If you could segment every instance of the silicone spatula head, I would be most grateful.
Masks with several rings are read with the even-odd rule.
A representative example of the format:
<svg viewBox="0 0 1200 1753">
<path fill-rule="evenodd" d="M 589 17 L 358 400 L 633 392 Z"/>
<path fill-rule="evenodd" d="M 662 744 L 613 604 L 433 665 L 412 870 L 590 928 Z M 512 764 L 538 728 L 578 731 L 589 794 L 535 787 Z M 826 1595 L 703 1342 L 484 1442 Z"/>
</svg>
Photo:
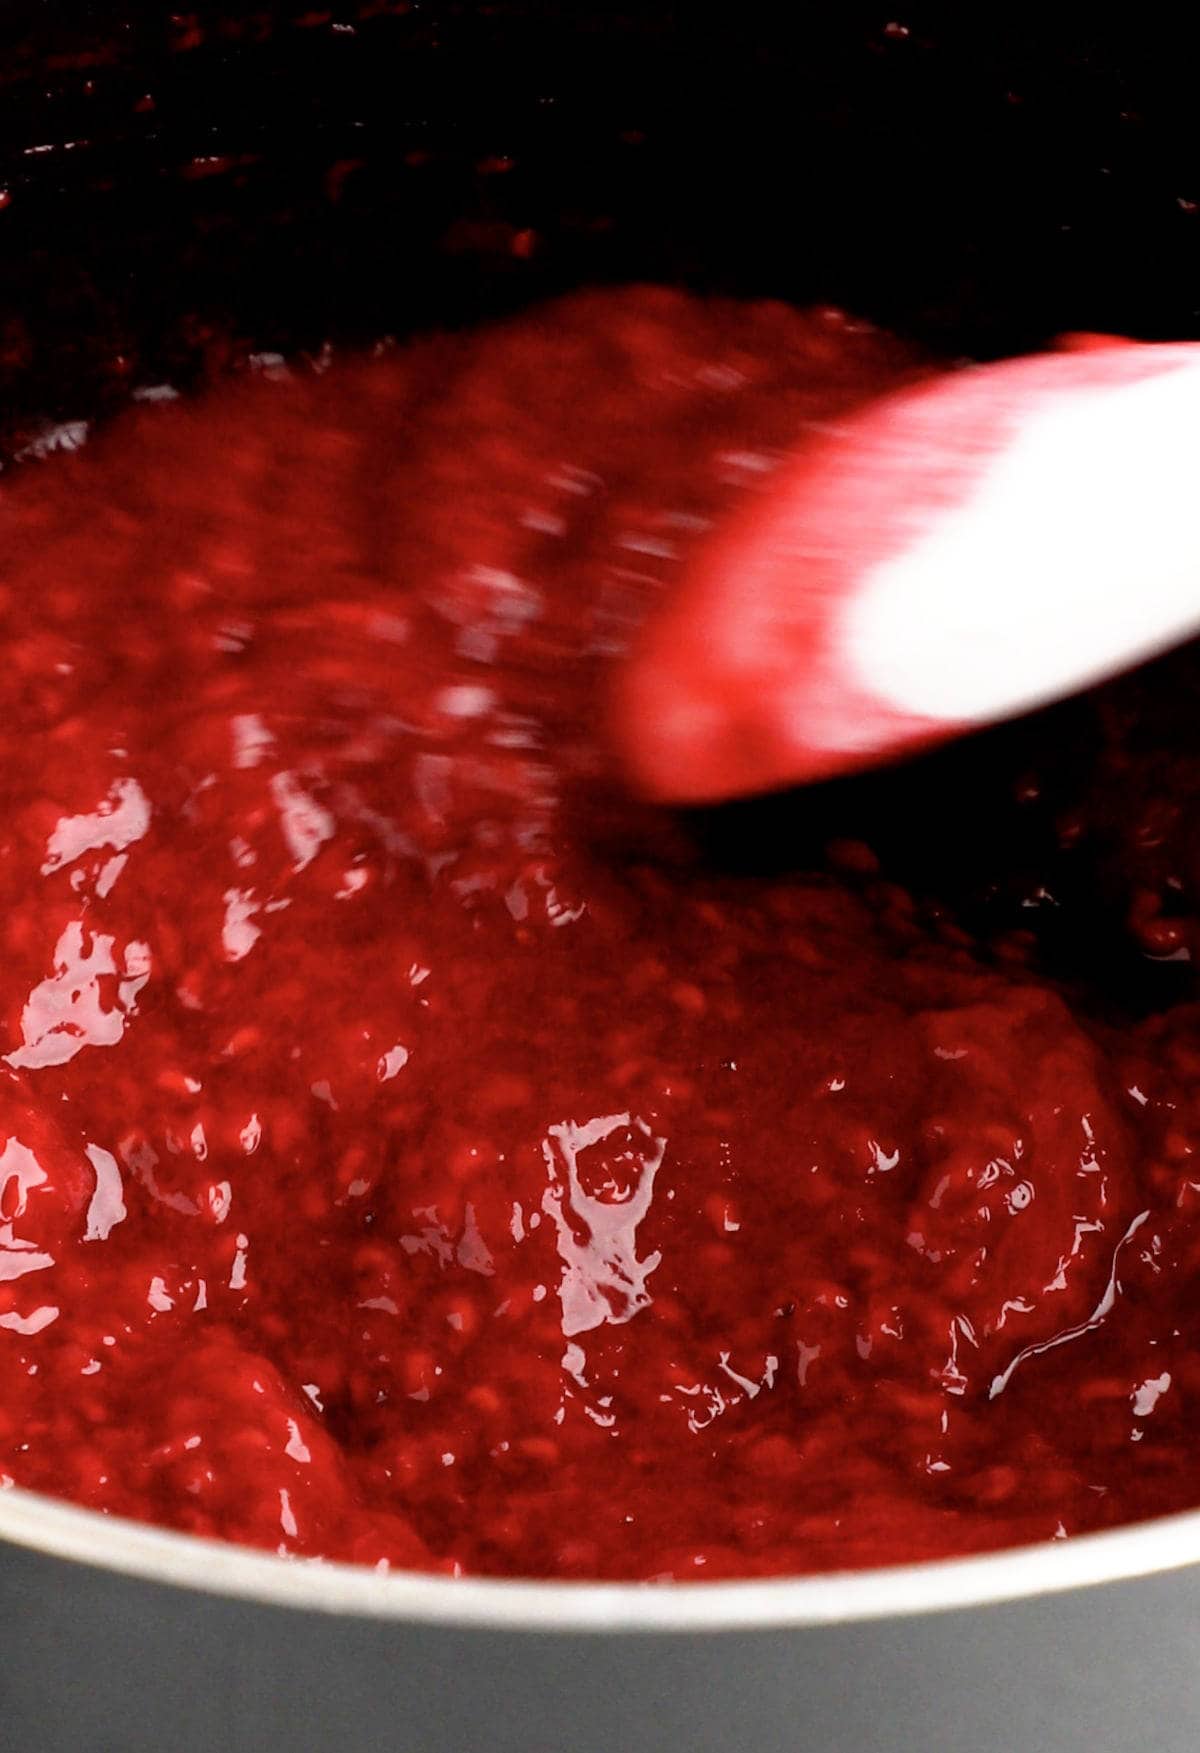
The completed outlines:
<svg viewBox="0 0 1200 1753">
<path fill-rule="evenodd" d="M 667 605 L 648 623 L 620 672 L 614 730 L 630 774 L 641 791 L 665 801 L 698 802 L 798 784 L 883 762 L 1079 690 L 1187 637 L 1200 627 L 1200 344 L 1144 345 L 1118 342 L 950 372 L 870 404 L 783 459 L 762 495 L 714 534 Z"/>
</svg>

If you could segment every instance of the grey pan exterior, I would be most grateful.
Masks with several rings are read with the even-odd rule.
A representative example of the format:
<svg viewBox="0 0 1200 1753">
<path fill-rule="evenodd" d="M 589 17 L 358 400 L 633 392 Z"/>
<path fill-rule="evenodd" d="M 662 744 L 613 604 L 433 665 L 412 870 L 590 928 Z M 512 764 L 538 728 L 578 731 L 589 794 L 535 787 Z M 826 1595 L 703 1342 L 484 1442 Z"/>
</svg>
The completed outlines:
<svg viewBox="0 0 1200 1753">
<path fill-rule="evenodd" d="M 1200 1513 L 1083 1539 L 955 1562 L 757 1584 L 631 1586 L 472 1582 L 291 1562 L 95 1515 L 16 1490 L 0 1493 L 0 1749 L 33 1753 L 326 1753 L 861 1753 L 1193 1753 L 1200 1744 Z"/>
</svg>

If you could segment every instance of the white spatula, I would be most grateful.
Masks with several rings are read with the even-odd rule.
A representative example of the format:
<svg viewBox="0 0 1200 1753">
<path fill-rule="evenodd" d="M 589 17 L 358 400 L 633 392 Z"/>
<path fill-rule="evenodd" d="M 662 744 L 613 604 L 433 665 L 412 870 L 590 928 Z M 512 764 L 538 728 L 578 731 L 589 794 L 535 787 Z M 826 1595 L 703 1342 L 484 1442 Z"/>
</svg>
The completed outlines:
<svg viewBox="0 0 1200 1753">
<path fill-rule="evenodd" d="M 762 494 L 698 555 L 676 598 L 646 629 L 620 676 L 616 731 L 637 784 L 653 796 L 679 801 L 714 799 L 812 780 L 887 760 L 1081 689 L 1200 630 L 1200 344 L 1143 345 L 1114 341 L 947 373 L 874 402 L 786 459 Z"/>
</svg>

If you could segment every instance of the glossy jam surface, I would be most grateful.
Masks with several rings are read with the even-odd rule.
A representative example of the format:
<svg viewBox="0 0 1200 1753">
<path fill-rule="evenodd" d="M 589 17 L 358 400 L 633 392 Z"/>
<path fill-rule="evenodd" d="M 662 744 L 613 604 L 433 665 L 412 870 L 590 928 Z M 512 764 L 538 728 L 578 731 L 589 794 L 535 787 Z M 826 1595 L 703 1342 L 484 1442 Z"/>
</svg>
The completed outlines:
<svg viewBox="0 0 1200 1753">
<path fill-rule="evenodd" d="M 689 1579 L 868 1564 L 1068 1535 L 1195 1502 L 1198 1014 L 1191 1001 L 1192 902 L 1200 872 L 1190 653 L 1059 714 L 913 769 L 756 809 L 681 820 L 628 801 L 608 769 L 602 729 L 613 660 L 715 521 L 752 495 L 784 447 L 909 369 L 893 344 L 833 317 L 635 292 L 584 296 L 492 332 L 137 412 L 80 451 L 10 475 L 0 505 L 0 784 L 0 1477 L 104 1509 L 292 1553 L 479 1573 Z"/>
</svg>

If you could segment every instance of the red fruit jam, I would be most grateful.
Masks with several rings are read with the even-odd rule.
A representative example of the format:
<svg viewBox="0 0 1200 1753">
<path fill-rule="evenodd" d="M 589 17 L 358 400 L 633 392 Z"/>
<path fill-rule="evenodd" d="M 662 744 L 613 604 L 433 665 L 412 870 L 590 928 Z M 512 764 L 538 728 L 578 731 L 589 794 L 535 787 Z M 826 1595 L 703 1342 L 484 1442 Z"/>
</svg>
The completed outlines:
<svg viewBox="0 0 1200 1753">
<path fill-rule="evenodd" d="M 602 728 L 613 660 L 713 522 L 753 494 L 784 447 L 912 368 L 895 344 L 835 317 L 637 292 L 582 296 L 495 331 L 134 413 L 78 453 L 24 469 L 3 494 L 3 836 L 0 866 L 0 1474 L 100 1509 L 293 1553 L 492 1574 L 689 1579 L 859 1565 L 1062 1536 L 1195 1502 L 1199 1024 L 1190 986 L 1197 842 L 1189 653 L 1063 711 L 902 771 L 751 809 L 678 819 L 629 801 L 608 771 Z"/>
</svg>

